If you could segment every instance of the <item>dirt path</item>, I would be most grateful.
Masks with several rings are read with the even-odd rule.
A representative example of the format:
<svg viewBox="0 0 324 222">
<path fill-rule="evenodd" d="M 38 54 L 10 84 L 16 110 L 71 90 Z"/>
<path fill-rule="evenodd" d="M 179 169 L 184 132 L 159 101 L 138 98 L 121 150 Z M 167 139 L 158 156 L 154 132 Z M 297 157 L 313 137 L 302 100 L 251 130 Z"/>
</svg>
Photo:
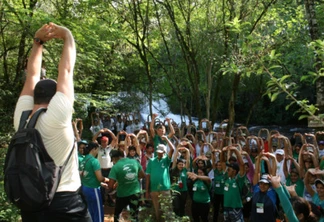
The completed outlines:
<svg viewBox="0 0 324 222">
<path fill-rule="evenodd" d="M 154 221 L 152 217 L 153 217 L 154 212 L 153 209 L 153 205 L 152 208 L 148 208 L 140 209 L 139 217 L 139 221 L 146 221 L 144 220 Z M 115 207 L 111 207 L 105 206 L 104 209 L 105 214 L 104 219 L 105 219 L 104 222 L 113 222 L 114 208 Z M 189 199 L 187 200 L 186 209 L 186 215 L 188 215 L 191 219 L 191 200 Z M 131 220 L 127 220 L 128 216 L 129 215 L 127 211 L 123 211 L 122 214 L 122 218 L 124 219 L 120 219 L 120 222 L 127 222 Z M 213 221 L 213 217 L 212 206 L 209 215 L 209 220 L 210 222 Z M 223 215 L 221 214 L 220 213 L 218 222 L 223 222 Z M 148 220 L 151 216 L 152 220 Z"/>
</svg>

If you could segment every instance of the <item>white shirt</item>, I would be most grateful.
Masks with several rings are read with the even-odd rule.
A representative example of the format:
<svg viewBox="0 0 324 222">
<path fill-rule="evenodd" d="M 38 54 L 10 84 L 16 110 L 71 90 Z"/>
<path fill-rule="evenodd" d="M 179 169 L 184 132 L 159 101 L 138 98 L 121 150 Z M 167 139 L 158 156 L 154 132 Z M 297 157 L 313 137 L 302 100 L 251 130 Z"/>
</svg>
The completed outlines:
<svg viewBox="0 0 324 222">
<path fill-rule="evenodd" d="M 105 168 L 111 168 L 113 166 L 113 162 L 111 160 L 110 153 L 113 148 L 110 146 L 105 147 L 107 148 L 102 148 L 101 145 L 98 152 L 98 156 L 97 158 L 100 164 L 101 168 L 107 169 Z"/>
<path fill-rule="evenodd" d="M 283 169 L 284 159 L 280 162 L 277 161 L 277 170 L 276 175 L 280 175 L 281 178 L 281 182 L 284 184 L 286 184 L 286 179 Z M 287 161 L 287 169 L 289 173 L 290 170 L 290 163 L 291 162 Z"/>
<path fill-rule="evenodd" d="M 65 94 L 57 92 L 51 100 L 45 113 L 41 114 L 37 121 L 35 128 L 40 132 L 45 146 L 48 153 L 54 161 L 57 166 L 62 166 L 70 153 L 74 143 L 74 135 L 71 121 L 72 119 L 73 105 Z M 78 162 L 77 149 L 75 147 L 72 155 L 69 160 L 61 177 L 60 183 L 56 192 L 67 191 L 76 191 L 81 185 L 81 183 L 78 168 Z M 34 105 L 34 101 L 32 96 L 25 95 L 20 97 L 16 105 L 14 116 L 14 124 L 15 130 L 18 130 L 21 113 L 26 110 L 32 110 Z"/>
</svg>

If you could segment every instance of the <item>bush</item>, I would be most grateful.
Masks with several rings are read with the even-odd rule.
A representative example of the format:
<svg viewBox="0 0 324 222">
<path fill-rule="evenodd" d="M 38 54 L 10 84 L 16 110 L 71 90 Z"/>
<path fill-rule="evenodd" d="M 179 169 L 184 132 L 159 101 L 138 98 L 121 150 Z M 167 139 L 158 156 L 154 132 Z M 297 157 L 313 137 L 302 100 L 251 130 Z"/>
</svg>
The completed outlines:
<svg viewBox="0 0 324 222">
<path fill-rule="evenodd" d="M 0 148 L 0 221 L 4 221 L 13 222 L 20 221 L 20 216 L 19 209 L 15 206 L 12 204 L 8 202 L 4 189 L 4 164 L 5 156 L 7 152 L 7 146 L 3 143 Z M 3 139 L 3 138 L 4 137 L 0 138 Z"/>
</svg>

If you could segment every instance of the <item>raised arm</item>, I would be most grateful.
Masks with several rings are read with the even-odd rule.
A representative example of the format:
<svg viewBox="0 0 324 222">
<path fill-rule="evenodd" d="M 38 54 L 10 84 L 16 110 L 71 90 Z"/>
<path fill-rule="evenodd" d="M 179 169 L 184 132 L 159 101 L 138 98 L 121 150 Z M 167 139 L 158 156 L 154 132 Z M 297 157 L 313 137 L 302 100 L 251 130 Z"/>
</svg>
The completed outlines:
<svg viewBox="0 0 324 222">
<path fill-rule="evenodd" d="M 286 156 L 284 159 L 283 170 L 285 177 L 287 178 L 289 174 L 287 166 L 287 162 L 289 162 L 286 160 L 290 159 L 288 157 L 290 156 Z"/>
<path fill-rule="evenodd" d="M 28 59 L 26 80 L 20 95 L 21 96 L 25 95 L 34 96 L 34 90 L 35 86 L 40 79 L 41 67 L 42 61 L 42 57 L 43 43 L 44 43 L 52 38 L 49 36 L 50 30 L 51 30 L 49 25 L 45 24 L 41 28 L 37 30 L 34 36 L 34 40 L 30 55 Z M 40 40 L 42 42 L 37 42 L 36 39 Z"/>
<path fill-rule="evenodd" d="M 175 157 L 172 162 L 172 169 L 175 169 L 177 164 L 178 155 L 179 153 L 179 149 L 181 145 L 180 145 L 176 147 L 175 150 Z"/>
<path fill-rule="evenodd" d="M 269 173 L 270 175 L 275 176 L 277 171 L 277 161 L 276 156 L 272 153 L 265 153 L 266 157 L 271 160 L 271 171 Z"/>
<path fill-rule="evenodd" d="M 92 140 L 93 142 L 97 142 L 97 139 L 100 134 L 104 132 L 105 129 L 103 129 L 99 130 L 96 134 L 93 135 Z"/>
<path fill-rule="evenodd" d="M 111 137 L 112 140 L 111 141 L 110 145 L 111 147 L 115 147 L 117 144 L 117 140 L 118 142 L 117 138 L 113 132 L 109 129 L 106 128 L 104 129 L 106 133 L 107 131 Z"/>
<path fill-rule="evenodd" d="M 315 192 L 312 188 L 310 183 L 309 178 L 310 174 L 312 174 L 311 172 L 315 169 L 309 169 L 306 173 L 304 179 L 304 184 L 307 191 L 312 197 L 314 196 Z"/>
<path fill-rule="evenodd" d="M 262 153 L 259 153 L 257 157 L 254 159 L 256 159 L 255 166 L 255 172 L 253 178 L 253 185 L 259 184 L 258 183 L 260 179 L 261 165 L 261 161 Z"/>
<path fill-rule="evenodd" d="M 75 138 L 78 143 L 81 139 L 78 132 L 77 127 L 77 122 L 73 120 L 72 121 L 72 125 Z"/>
<path fill-rule="evenodd" d="M 241 154 L 237 149 L 236 147 L 231 146 L 230 149 L 232 151 L 236 154 L 238 165 L 239 163 L 239 168 L 240 168 L 239 172 L 240 176 L 244 176 L 245 172 L 244 166 L 244 162 Z"/>
<path fill-rule="evenodd" d="M 139 141 L 144 137 L 147 144 L 149 141 L 149 137 L 147 131 L 143 130 L 140 130 L 136 136 Z"/>
<path fill-rule="evenodd" d="M 154 113 L 152 116 L 152 118 L 150 124 L 150 135 L 152 139 L 154 138 L 155 134 L 154 124 L 155 120 L 158 115 Z"/>
<path fill-rule="evenodd" d="M 169 137 L 170 139 L 174 136 L 175 132 L 173 125 L 171 122 L 171 119 L 170 118 L 166 118 L 166 120 L 168 123 L 169 129 L 170 131 L 168 135 L 168 139 Z"/>
<path fill-rule="evenodd" d="M 167 141 L 168 145 L 170 149 L 168 155 L 169 158 L 173 158 L 172 157 L 174 150 L 174 146 L 170 140 L 169 140 L 167 136 L 163 135 L 162 138 L 163 140 Z"/>
<path fill-rule="evenodd" d="M 83 123 L 82 119 L 78 118 L 77 120 L 76 118 L 76 127 L 79 133 L 78 133 L 80 138 L 82 138 L 83 128 Z"/>
<path fill-rule="evenodd" d="M 64 43 L 63 49 L 58 69 L 59 73 L 58 72 L 57 87 L 57 91 L 64 93 L 69 99 L 73 105 L 74 99 L 73 74 L 76 57 L 76 51 L 74 39 L 72 35 L 71 31 L 64 27 L 57 25 L 53 23 L 50 23 L 51 32 L 49 33 L 49 37 L 61 39 L 65 42 Z"/>
<path fill-rule="evenodd" d="M 141 154 L 141 149 L 139 145 L 139 143 L 136 136 L 133 134 L 128 134 L 128 136 L 129 136 L 133 146 L 135 146 L 137 155 L 140 156 L 141 156 L 142 152 Z"/>
</svg>

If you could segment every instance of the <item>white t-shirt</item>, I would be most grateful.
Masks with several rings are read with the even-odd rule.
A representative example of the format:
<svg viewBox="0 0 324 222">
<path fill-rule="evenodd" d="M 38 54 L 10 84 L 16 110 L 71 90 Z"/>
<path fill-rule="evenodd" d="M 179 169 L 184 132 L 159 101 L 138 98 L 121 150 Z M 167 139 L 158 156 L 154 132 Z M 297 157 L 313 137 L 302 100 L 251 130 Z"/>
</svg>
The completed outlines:
<svg viewBox="0 0 324 222">
<path fill-rule="evenodd" d="M 90 130 L 92 133 L 94 135 L 101 130 L 101 129 L 100 125 L 92 125 L 90 128 Z M 98 137 L 101 137 L 101 134 L 99 134 Z"/>
<path fill-rule="evenodd" d="M 286 184 L 286 179 L 283 169 L 284 160 L 283 160 L 280 162 L 277 161 L 277 170 L 276 175 L 280 175 L 281 179 L 281 182 L 284 184 Z M 291 162 L 287 161 L 287 169 L 289 173 L 290 170 L 290 163 Z"/>
<path fill-rule="evenodd" d="M 207 145 L 203 145 L 203 147 L 200 147 L 199 143 L 197 143 L 196 146 L 196 156 L 199 156 L 200 155 L 201 149 L 203 149 L 203 153 L 206 154 L 206 152 L 210 151 L 209 150 L 209 146 Z"/>
<path fill-rule="evenodd" d="M 117 121 L 116 124 L 116 131 L 119 132 L 124 129 L 124 122 L 121 122 Z"/>
<path fill-rule="evenodd" d="M 72 148 L 74 141 L 74 135 L 71 121 L 72 119 L 73 105 L 65 94 L 57 92 L 51 100 L 45 113 L 41 114 L 37 121 L 35 128 L 40 132 L 45 146 L 48 153 L 54 161 L 57 166 L 62 166 L 67 158 Z M 78 162 L 77 149 L 75 147 L 72 155 L 63 172 L 57 192 L 66 191 L 76 191 L 81 185 L 78 167 Z M 18 130 L 21 113 L 26 110 L 33 110 L 34 103 L 33 97 L 25 95 L 20 97 L 16 105 L 14 116 L 14 124 L 15 130 Z"/>
<path fill-rule="evenodd" d="M 104 169 L 108 168 L 112 168 L 113 164 L 113 162 L 111 160 L 110 153 L 113 148 L 110 145 L 105 148 L 103 148 L 100 146 L 98 153 L 98 154 L 97 158 L 100 164 L 101 168 L 105 168 Z"/>
<path fill-rule="evenodd" d="M 128 125 L 126 128 L 127 135 L 128 134 L 134 133 L 134 124 L 130 124 L 132 125 Z"/>
</svg>

